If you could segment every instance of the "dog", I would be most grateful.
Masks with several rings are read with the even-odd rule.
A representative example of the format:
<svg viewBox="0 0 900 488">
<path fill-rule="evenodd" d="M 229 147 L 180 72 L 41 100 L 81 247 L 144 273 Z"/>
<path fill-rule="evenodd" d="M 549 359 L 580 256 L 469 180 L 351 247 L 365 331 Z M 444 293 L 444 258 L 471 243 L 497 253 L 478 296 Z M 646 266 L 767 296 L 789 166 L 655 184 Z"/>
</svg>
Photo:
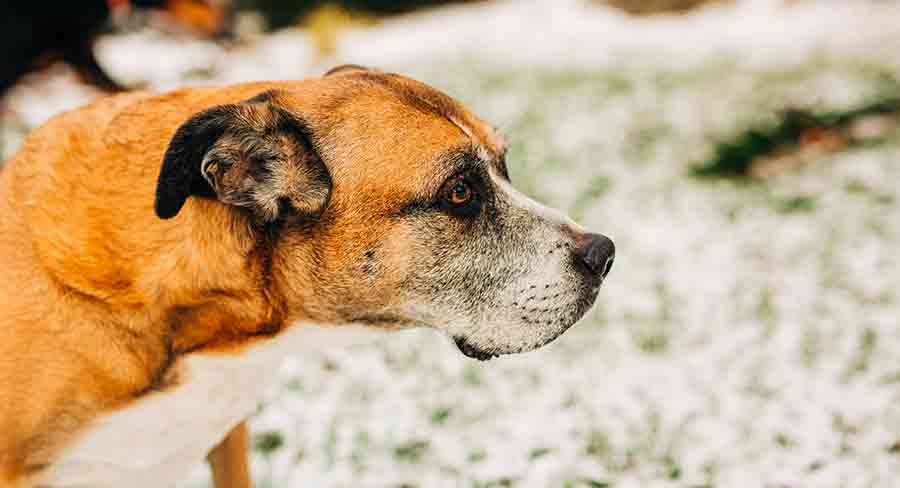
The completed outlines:
<svg viewBox="0 0 900 488">
<path fill-rule="evenodd" d="M 113 93 L 127 90 L 124 86 L 109 76 L 98 63 L 93 51 L 94 40 L 109 26 L 111 16 L 125 14 L 134 9 L 156 9 L 163 12 L 178 24 L 203 36 L 212 38 L 229 36 L 232 23 L 231 13 L 220 0 L 86 0 L 62 2 L 10 1 L 0 3 L 0 41 L 4 54 L 0 59 L 0 95 L 6 93 L 19 79 L 37 66 L 60 60 L 70 65 L 83 81 L 103 91 Z"/>
<path fill-rule="evenodd" d="M 218 488 L 248 487 L 245 419 L 254 411 L 264 385 L 285 355 L 335 344 L 353 343 L 399 329 L 427 326 L 449 337 L 464 355 L 480 360 L 539 348 L 562 334 L 590 309 L 614 261 L 614 243 L 516 191 L 511 185 L 501 135 L 458 102 L 424 84 L 399 75 L 351 65 L 335 68 L 324 76 L 297 81 L 257 82 L 224 87 L 193 87 L 162 94 L 139 92 L 115 95 L 55 117 L 31 134 L 0 174 L 0 300 L 0 487 L 170 487 L 209 452 Z"/>
</svg>

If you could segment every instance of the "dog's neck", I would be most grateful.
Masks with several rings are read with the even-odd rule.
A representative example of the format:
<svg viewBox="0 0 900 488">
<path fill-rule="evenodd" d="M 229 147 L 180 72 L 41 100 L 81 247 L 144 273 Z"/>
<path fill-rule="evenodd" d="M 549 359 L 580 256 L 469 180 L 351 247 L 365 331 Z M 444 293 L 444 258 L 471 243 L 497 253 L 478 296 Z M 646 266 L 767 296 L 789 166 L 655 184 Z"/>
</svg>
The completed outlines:
<svg viewBox="0 0 900 488">
<path fill-rule="evenodd" d="M 86 351 L 96 351 L 98 361 L 112 350 L 122 361 L 109 373 L 121 377 L 122 394 L 131 394 L 160 380 L 168 366 L 180 355 L 192 351 L 241 347 L 280 330 L 287 320 L 304 320 L 303 316 L 288 316 L 274 282 L 266 278 L 267 270 L 258 230 L 253 228 L 248 217 L 213 199 L 190 198 L 177 217 L 165 221 L 155 216 L 152 199 L 167 137 L 127 138 L 108 128 L 104 138 L 86 138 L 111 123 L 105 118 L 78 117 L 76 128 L 55 135 L 60 141 L 87 140 L 80 151 L 105 160 L 104 165 L 67 163 L 68 158 L 60 156 L 54 164 L 37 168 L 13 164 L 3 177 L 11 183 L 6 192 L 17 197 L 16 228 L 9 229 L 33 257 L 33 264 L 20 272 L 33 274 L 33 282 L 43 282 L 65 308 L 74 319 L 66 322 L 67 333 L 78 338 Z M 109 184 L 110 174 L 123 175 L 128 184 Z M 30 149 L 48 153 L 65 150 L 65 145 Z M 109 201 L 120 202 L 112 208 Z M 124 96 L 122 104 L 132 99 Z"/>
<path fill-rule="evenodd" d="M 67 241 L 54 244 L 41 243 L 41 260 L 45 270 L 57 286 L 82 306 L 107 314 L 109 326 L 125 328 L 144 337 L 155 337 L 175 355 L 201 350 L 239 347 L 280 331 L 286 319 L 286 311 L 271 275 L 271 253 L 273 244 L 260 229 L 254 227 L 250 218 L 214 200 L 193 198 L 177 218 L 167 221 L 149 220 L 140 234 L 116 231 L 124 226 L 110 225 L 105 246 L 90 245 L 95 236 L 70 233 Z M 77 263 L 80 273 L 65 272 Z M 84 266 L 84 262 L 98 262 L 103 266 Z"/>
<path fill-rule="evenodd" d="M 179 354 L 204 349 L 241 347 L 259 338 L 264 338 L 280 332 L 287 319 L 287 312 L 272 273 L 272 257 L 275 235 L 270 230 L 255 227 L 250 218 L 218 202 L 196 198 L 185 210 L 185 222 L 179 226 L 184 241 L 170 253 L 159 252 L 156 263 L 146 271 L 148 282 L 160 284 L 160 292 L 153 307 L 165 314 L 164 320 L 170 326 L 173 350 Z"/>
</svg>

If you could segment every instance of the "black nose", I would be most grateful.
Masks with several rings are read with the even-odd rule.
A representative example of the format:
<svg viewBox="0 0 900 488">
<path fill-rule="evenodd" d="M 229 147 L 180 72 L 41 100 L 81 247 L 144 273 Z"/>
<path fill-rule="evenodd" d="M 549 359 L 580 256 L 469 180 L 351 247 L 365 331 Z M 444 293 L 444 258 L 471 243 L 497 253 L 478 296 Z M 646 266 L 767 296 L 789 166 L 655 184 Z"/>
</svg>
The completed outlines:
<svg viewBox="0 0 900 488">
<path fill-rule="evenodd" d="M 610 271 L 615 257 L 615 246 L 612 240 L 603 235 L 590 233 L 582 235 L 576 239 L 575 248 L 574 250 L 576 267 L 589 278 L 605 278 Z"/>
</svg>

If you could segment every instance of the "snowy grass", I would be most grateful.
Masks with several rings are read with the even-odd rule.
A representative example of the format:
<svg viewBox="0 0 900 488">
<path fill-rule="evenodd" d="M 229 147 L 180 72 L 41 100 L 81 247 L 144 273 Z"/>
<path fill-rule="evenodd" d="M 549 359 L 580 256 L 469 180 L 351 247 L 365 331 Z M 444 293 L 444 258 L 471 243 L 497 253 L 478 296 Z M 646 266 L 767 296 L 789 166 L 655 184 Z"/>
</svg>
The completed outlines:
<svg viewBox="0 0 900 488">
<path fill-rule="evenodd" d="M 884 89 L 884 75 L 900 75 L 899 9 L 873 11 L 859 3 L 827 2 L 768 17 L 742 2 L 743 17 L 716 10 L 683 19 L 633 20 L 573 2 L 500 2 L 482 10 L 452 9 L 393 22 L 347 36 L 338 59 L 368 62 L 414 75 L 450 93 L 502 128 L 514 145 L 508 160 L 513 184 L 616 240 L 618 259 L 596 307 L 581 324 L 541 351 L 480 363 L 465 359 L 445 340 L 427 331 L 402 332 L 373 345 L 294 358 L 277 375 L 277 383 L 251 422 L 255 445 L 253 468 L 261 487 L 544 487 L 891 488 L 900 480 L 900 134 L 881 144 L 827 156 L 808 167 L 763 184 L 697 181 L 688 176 L 690 167 L 710 156 L 715 140 L 774 117 L 785 106 L 840 108 L 860 103 Z M 309 44 L 302 33 L 287 31 L 262 40 L 252 48 L 225 55 L 209 45 L 181 47 L 184 56 L 164 59 L 153 85 L 299 76 L 323 70 L 309 61 Z M 33 120 L 78 102 L 69 88 L 60 99 L 25 91 L 13 104 Z M 134 48 L 137 37 L 110 39 L 108 55 L 136 79 L 146 66 L 117 54 Z M 533 39 L 543 13 L 554 16 L 545 38 Z M 184 487 L 206 487 L 206 469 L 200 466 Z M 487 13 L 499 14 L 481 46 L 474 33 L 486 32 Z M 170 54 L 173 46 L 162 40 L 140 48 Z"/>
</svg>

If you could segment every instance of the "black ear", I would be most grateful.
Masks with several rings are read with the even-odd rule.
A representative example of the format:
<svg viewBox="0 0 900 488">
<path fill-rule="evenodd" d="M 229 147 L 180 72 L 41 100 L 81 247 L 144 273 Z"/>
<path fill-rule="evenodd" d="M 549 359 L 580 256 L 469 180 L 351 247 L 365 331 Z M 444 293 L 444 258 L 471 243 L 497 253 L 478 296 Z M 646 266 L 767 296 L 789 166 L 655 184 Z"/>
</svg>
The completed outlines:
<svg viewBox="0 0 900 488">
<path fill-rule="evenodd" d="M 155 210 L 160 218 L 167 219 L 176 216 L 189 196 L 211 198 L 249 210 L 262 221 L 273 221 L 290 211 L 306 216 L 316 217 L 324 210 L 330 196 L 331 177 L 314 148 L 307 125 L 296 115 L 277 105 L 272 94 L 267 92 L 241 103 L 213 107 L 195 115 L 179 127 L 166 150 L 157 184 Z"/>
<path fill-rule="evenodd" d="M 166 219 L 174 217 L 180 210 L 189 196 L 193 195 L 209 197 L 215 196 L 214 191 L 200 173 L 200 163 L 208 150 L 226 131 L 233 116 L 234 106 L 217 106 L 197 114 L 179 127 L 166 150 L 157 183 L 155 202 L 155 212 L 161 218 Z"/>
</svg>

